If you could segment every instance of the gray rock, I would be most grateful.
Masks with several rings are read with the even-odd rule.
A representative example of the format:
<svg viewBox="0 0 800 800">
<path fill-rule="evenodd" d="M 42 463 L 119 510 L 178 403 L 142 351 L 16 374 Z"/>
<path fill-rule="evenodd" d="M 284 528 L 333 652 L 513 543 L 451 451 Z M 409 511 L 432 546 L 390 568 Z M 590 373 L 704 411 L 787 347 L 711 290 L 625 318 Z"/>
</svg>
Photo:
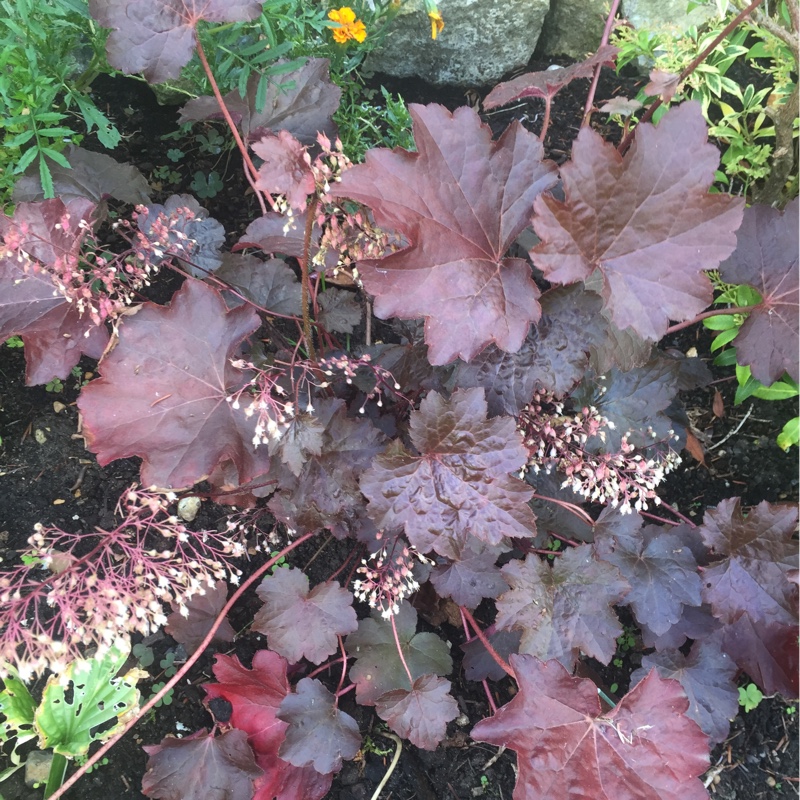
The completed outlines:
<svg viewBox="0 0 800 800">
<path fill-rule="evenodd" d="M 608 10 L 608 0 L 551 0 L 550 9 L 545 20 L 538 47 L 544 55 L 564 55 L 580 61 L 598 50 Z"/>
<path fill-rule="evenodd" d="M 622 0 L 622 14 L 637 28 L 652 28 L 673 27 L 677 32 L 681 32 L 693 25 L 700 25 L 715 14 L 713 6 L 698 7 L 688 12 L 688 0 Z"/>
<path fill-rule="evenodd" d="M 382 46 L 371 54 L 365 63 L 368 69 L 399 77 L 418 77 L 437 85 L 481 86 L 496 83 L 509 71 L 526 65 L 535 49 L 550 0 L 442 0 L 437 4 L 446 25 L 436 41 L 431 41 L 431 27 L 422 0 L 406 0 Z"/>
</svg>

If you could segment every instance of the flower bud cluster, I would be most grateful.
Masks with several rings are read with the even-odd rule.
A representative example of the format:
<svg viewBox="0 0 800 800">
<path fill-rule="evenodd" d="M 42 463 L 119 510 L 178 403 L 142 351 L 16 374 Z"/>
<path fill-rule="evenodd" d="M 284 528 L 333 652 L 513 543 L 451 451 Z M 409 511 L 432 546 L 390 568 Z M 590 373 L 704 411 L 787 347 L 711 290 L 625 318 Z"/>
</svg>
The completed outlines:
<svg viewBox="0 0 800 800">
<path fill-rule="evenodd" d="M 401 387 L 390 372 L 379 365 L 373 364 L 369 354 L 365 354 L 359 357 L 355 357 L 349 354 L 343 354 L 320 360 L 320 368 L 325 376 L 333 377 L 336 372 L 341 373 L 347 384 L 352 384 L 359 370 L 371 373 L 371 378 L 374 382 L 372 388 L 367 390 L 360 386 L 365 393 L 365 398 L 359 410 L 361 414 L 365 413 L 366 403 L 377 397 L 376 405 L 381 408 L 383 404 L 382 395 L 398 392 Z M 323 386 L 327 386 L 326 382 Z"/>
<path fill-rule="evenodd" d="M 387 544 L 362 561 L 356 573 L 362 576 L 354 581 L 353 587 L 355 597 L 373 608 L 380 610 L 383 618 L 387 619 L 399 613 L 401 601 L 418 590 L 420 586 L 413 574 L 414 558 L 426 564 L 428 559 L 409 546 L 396 539 L 390 548 Z"/>
<path fill-rule="evenodd" d="M 120 637 L 135 631 L 146 636 L 165 624 L 170 607 L 187 617 L 187 603 L 194 595 L 202 595 L 220 579 L 237 583 L 240 571 L 232 566 L 232 560 L 244 555 L 244 547 L 225 532 L 189 530 L 168 508 L 177 497 L 132 488 L 122 497 L 116 511 L 122 520 L 116 529 L 91 533 L 73 533 L 37 525 L 23 564 L 0 575 L 0 603 L 4 613 L 0 629 L 0 677 L 8 664 L 14 666 L 24 682 L 48 669 L 58 674 L 88 646 L 95 646 L 102 654 Z M 76 556 L 88 545 L 92 547 L 86 555 Z"/>
<path fill-rule="evenodd" d="M 669 446 L 645 458 L 630 441 L 630 432 L 623 434 L 618 452 L 589 452 L 585 446 L 594 438 L 606 442 L 605 428 L 613 430 L 615 425 L 591 406 L 566 414 L 564 402 L 546 390 L 535 391 L 531 403 L 520 412 L 518 426 L 529 454 L 528 468 L 537 473 L 542 469 L 549 473 L 554 469 L 566 477 L 561 488 L 569 487 L 588 501 L 618 506 L 623 514 L 647 509 L 650 501 L 658 505 L 660 500 L 655 491 L 666 475 L 679 465 L 682 459 Z"/>
</svg>

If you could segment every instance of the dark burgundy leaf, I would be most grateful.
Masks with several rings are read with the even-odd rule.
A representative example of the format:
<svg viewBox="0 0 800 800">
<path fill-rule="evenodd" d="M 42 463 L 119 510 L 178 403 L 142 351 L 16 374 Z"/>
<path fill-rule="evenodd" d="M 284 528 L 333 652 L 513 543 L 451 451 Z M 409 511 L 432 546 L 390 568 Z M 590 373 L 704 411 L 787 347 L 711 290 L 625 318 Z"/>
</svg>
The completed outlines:
<svg viewBox="0 0 800 800">
<path fill-rule="evenodd" d="M 84 234 L 77 225 L 83 220 L 91 220 L 95 204 L 84 198 L 76 198 L 65 203 L 58 198 L 37 203 L 18 203 L 12 218 L 0 213 L 0 234 L 11 251 L 0 252 L 0 341 L 15 335 L 22 337 L 25 347 L 27 385 L 45 384 L 55 378 L 66 379 L 83 354 L 99 359 L 108 341 L 108 334 L 105 327 L 95 325 L 88 313 L 81 315 L 57 288 L 49 270 L 65 255 L 76 256 Z"/>
<path fill-rule="evenodd" d="M 261 13 L 262 2 L 255 0 L 204 0 L 203 4 L 182 0 L 89 0 L 89 10 L 95 20 L 105 27 L 113 29 L 107 40 L 106 47 L 109 64 L 127 74 L 142 72 L 149 83 L 159 83 L 180 77 L 181 69 L 192 57 L 196 42 L 195 27 L 200 20 L 219 23 L 253 20 Z"/>
<path fill-rule="evenodd" d="M 521 348 L 516 353 L 507 353 L 492 344 L 467 364 L 459 361 L 453 379 L 454 385 L 463 388 L 482 386 L 486 391 L 489 413 L 492 417 L 503 414 L 515 416 L 529 403 L 536 387 L 544 388 L 558 395 L 567 394 L 582 377 L 588 364 L 588 354 L 591 347 L 602 340 L 606 327 L 600 313 L 601 301 L 597 295 L 578 286 L 549 290 L 541 297 L 542 316 L 537 326 L 531 328 Z"/>
<path fill-rule="evenodd" d="M 535 554 L 528 555 L 524 561 L 514 559 L 500 570 L 512 589 L 498 597 L 496 625 L 500 628 L 520 630 L 522 634 L 520 652 L 534 655 L 545 660 L 555 658 L 572 670 L 582 651 L 607 665 L 616 651 L 616 638 L 622 634 L 622 628 L 611 606 L 621 600 L 630 588 L 615 567 L 595 559 L 590 544 L 564 550 L 551 566 Z"/>
<path fill-rule="evenodd" d="M 239 484 L 265 474 L 270 466 L 266 448 L 253 448 L 253 426 L 242 410 L 235 409 L 225 399 L 248 382 L 250 375 L 233 367 L 230 362 L 241 341 L 259 327 L 260 319 L 249 306 L 228 311 L 219 293 L 198 280 L 188 279 L 173 298 L 169 308 L 146 302 L 135 316 L 125 319 L 117 346 L 100 363 L 102 377 L 83 389 L 78 402 L 84 421 L 83 432 L 89 448 L 96 453 L 101 465 L 134 455 L 143 457 L 141 472 L 143 485 L 178 488 L 187 487 L 208 476 L 217 465 L 230 460 L 237 471 Z"/>
<path fill-rule="evenodd" d="M 532 493 L 524 483 L 509 474 L 519 471 L 528 459 L 512 417 L 486 418 L 487 408 L 483 389 L 457 390 L 448 401 L 435 392 L 428 394 L 410 420 L 410 437 L 420 456 L 409 453 L 398 440 L 392 444 L 361 477 L 361 489 L 370 502 L 368 513 L 381 529 L 404 526 L 409 541 L 420 552 L 435 551 L 451 559 L 470 535 L 492 545 L 499 544 L 503 537 L 526 537 L 535 534 L 534 516 L 526 504 Z"/>
<path fill-rule="evenodd" d="M 608 319 L 607 309 L 602 315 L 606 323 L 606 331 L 604 340 L 592 347 L 590 357 L 590 365 L 596 374 L 605 374 L 615 367 L 621 371 L 626 372 L 645 364 L 652 358 L 652 343 L 643 339 L 631 328 L 622 331 Z M 597 292 L 602 289 L 602 277 L 597 282 Z M 591 278 L 586 284 L 587 288 L 594 282 Z"/>
<path fill-rule="evenodd" d="M 662 635 L 680 620 L 684 605 L 699 606 L 701 582 L 697 570 L 697 564 L 689 548 L 683 546 L 681 539 L 666 529 L 651 525 L 637 531 L 633 536 L 596 535 L 594 546 L 598 558 L 616 566 L 632 588 L 625 598 L 623 603 L 630 606 L 638 622 L 645 624 L 655 635 Z"/>
<path fill-rule="evenodd" d="M 107 154 L 90 151 L 74 145 L 68 145 L 64 152 L 71 168 L 66 168 L 53 162 L 49 163 L 55 195 L 64 202 L 77 197 L 88 198 L 98 203 L 109 196 L 132 205 L 150 203 L 150 188 L 146 179 L 136 167 L 126 163 L 120 163 Z M 14 186 L 13 197 L 15 202 L 44 200 L 38 166 L 32 165 L 30 172 L 22 176 Z"/>
<path fill-rule="evenodd" d="M 479 639 L 475 639 L 460 646 L 464 654 L 463 665 L 465 677 L 469 680 L 480 681 L 488 678 L 496 681 L 501 680 L 507 675 L 487 650 Z M 518 653 L 522 634 L 518 631 L 509 631 L 505 630 L 491 631 L 492 626 L 484 632 L 493 648 L 503 659 L 508 660 L 510 655 Z"/>
<path fill-rule="evenodd" d="M 534 542 L 536 547 L 544 547 L 551 531 L 563 537 L 582 542 L 591 542 L 594 538 L 594 531 L 591 525 L 582 517 L 564 507 L 563 503 L 569 503 L 581 507 L 586 499 L 567 486 L 561 487 L 566 477 L 554 471 L 550 473 L 541 470 L 538 474 L 529 469 L 525 474 L 525 481 L 535 488 L 536 495 L 530 504 L 536 516 L 538 534 Z M 547 499 L 562 501 L 559 503 Z"/>
<path fill-rule="evenodd" d="M 678 650 L 670 650 L 646 656 L 642 659 L 642 667 L 631 674 L 631 687 L 645 678 L 651 668 L 655 668 L 662 678 L 679 680 L 689 700 L 687 715 L 697 723 L 708 737 L 712 745 L 724 741 L 728 736 L 731 720 L 737 715 L 739 708 L 737 688 L 734 679 L 738 671 L 736 664 L 720 648 L 720 635 L 707 640 L 695 642 L 687 657 Z"/>
<path fill-rule="evenodd" d="M 563 800 L 566 796 L 596 800 L 708 800 L 708 794 L 698 778 L 708 767 L 708 739 L 686 713 L 688 702 L 678 681 L 662 680 L 653 670 L 610 713 L 602 713 L 595 685 L 589 679 L 573 678 L 557 661 L 544 664 L 532 656 L 510 656 L 521 691 L 492 717 L 481 721 L 472 730 L 472 738 L 517 751 L 519 771 L 514 800 Z"/>
<path fill-rule="evenodd" d="M 763 300 L 743 324 L 735 340 L 738 363 L 750 366 L 753 377 L 767 385 L 779 379 L 786 370 L 795 381 L 800 381 L 798 358 L 799 341 L 798 322 L 800 300 L 798 260 L 798 230 L 797 221 L 800 202 L 797 198 L 788 204 L 783 214 L 770 206 L 756 205 L 746 209 L 743 222 L 737 233 L 737 246 L 732 255 L 720 265 L 720 276 L 729 283 L 752 285 L 761 295 Z"/>
<path fill-rule="evenodd" d="M 301 287 L 294 272 L 282 259 L 274 258 L 264 261 L 251 254 L 223 253 L 222 258 L 222 266 L 214 272 L 215 277 L 226 282 L 247 299 L 268 311 L 287 316 L 301 316 Z M 224 291 L 223 295 L 229 308 L 236 308 L 244 302 L 230 292 Z"/>
<path fill-rule="evenodd" d="M 492 142 L 490 130 L 472 109 L 463 106 L 452 114 L 440 105 L 411 105 L 417 153 L 381 149 L 368 151 L 365 163 L 346 170 L 334 193 L 363 203 L 372 209 L 378 226 L 402 235 L 410 245 L 386 257 L 359 262 L 359 273 L 367 290 L 375 296 L 374 311 L 379 318 L 426 319 L 425 336 L 431 364 L 445 364 L 459 357 L 467 362 L 491 342 L 510 352 L 520 349 L 531 323 L 539 320 L 538 292 L 527 261 L 504 257 L 507 249 L 527 223 L 535 196 L 555 183 L 554 164 L 542 161 L 543 149 L 536 137 L 514 122 L 497 142 Z"/>
<path fill-rule="evenodd" d="M 159 244 L 161 226 L 156 224 L 161 214 L 174 221 L 168 237 L 170 243 L 175 249 L 166 252 L 175 252 L 190 273 L 196 277 L 203 278 L 222 264 L 222 255 L 219 250 L 225 241 L 225 232 L 223 226 L 216 220 L 209 217 L 206 209 L 200 206 L 196 199 L 188 194 L 170 196 L 163 204 L 150 204 L 145 213 L 135 213 L 137 225 L 146 238 L 155 244 Z M 157 263 L 161 262 L 149 254 L 149 260 Z M 179 256 L 188 250 L 189 256 Z"/>
<path fill-rule="evenodd" d="M 279 454 L 281 460 L 296 478 L 300 475 L 304 465 L 310 458 L 322 456 L 325 426 L 315 415 L 303 413 L 292 418 L 286 430 L 281 434 L 280 439 L 271 441 L 269 445 L 269 451 L 271 455 Z"/>
<path fill-rule="evenodd" d="M 285 521 L 291 528 L 305 532 L 328 528 L 341 539 L 360 528 L 359 515 L 363 513 L 363 499 L 358 483 L 358 478 L 384 446 L 385 438 L 368 420 L 348 418 L 345 404 L 341 399 L 315 401 L 315 416 L 324 429 L 321 456 L 310 454 L 298 477 L 285 468 L 272 470 L 279 481 L 280 492 L 270 500 L 269 506 L 278 519 Z"/>
<path fill-rule="evenodd" d="M 143 747 L 148 755 L 147 771 L 142 780 L 142 792 L 149 797 L 161 800 L 251 800 L 253 796 L 253 781 L 262 774 L 255 761 L 245 733 L 234 729 L 215 737 L 203 730 L 182 739 L 164 738 L 160 744 Z"/>
<path fill-rule="evenodd" d="M 255 185 L 257 189 L 273 194 L 283 195 L 291 208 L 301 211 L 306 209 L 307 196 L 315 191 L 315 177 L 307 160 L 306 151 L 302 144 L 287 131 L 283 130 L 277 134 L 266 133 L 251 144 L 252 149 L 265 163 L 259 167 Z"/>
<path fill-rule="evenodd" d="M 640 625 L 643 643 L 646 648 L 654 648 L 659 651 L 670 649 L 677 649 L 683 646 L 687 639 L 697 640 L 707 638 L 720 628 L 720 622 L 711 614 L 711 606 L 704 604 L 699 607 L 689 606 L 683 606 L 680 620 L 661 636 L 657 636 L 644 625 Z"/>
<path fill-rule="evenodd" d="M 330 81 L 328 59 L 309 58 L 303 66 L 288 73 L 272 76 L 268 81 L 263 110 L 257 111 L 256 101 L 260 76 L 254 73 L 248 81 L 246 99 L 242 99 L 235 89 L 223 98 L 234 120 L 248 141 L 259 138 L 263 132 L 286 130 L 303 144 L 309 146 L 316 144 L 317 133 L 321 132 L 332 138 L 336 135 L 336 127 L 331 118 L 339 105 L 342 90 Z M 179 122 L 223 117 L 215 98 L 206 96 L 190 100 L 182 109 Z M 286 61 L 277 61 L 276 66 L 281 67 Z"/>
<path fill-rule="evenodd" d="M 398 653 L 391 622 L 383 618 L 378 610 L 374 610 L 371 617 L 361 620 L 356 632 L 348 636 L 345 643 L 347 654 L 357 662 L 350 670 L 350 678 L 356 685 L 356 698 L 361 705 L 374 705 L 384 693 L 397 689 L 410 689 L 408 676 Z M 416 633 L 417 612 L 408 602 L 403 601 L 394 619 L 404 659 L 414 679 L 433 674 L 442 675 L 449 674 L 452 669 L 452 662 L 447 644 L 435 634 L 426 632 Z"/>
<path fill-rule="evenodd" d="M 186 603 L 189 616 L 185 617 L 176 611 L 169 616 L 165 628 L 166 632 L 186 648 L 187 652 L 193 653 L 205 638 L 227 601 L 227 584 L 222 581 L 217 581 L 213 588 L 203 587 L 204 594 L 198 592 Z M 214 635 L 213 642 L 232 642 L 236 634 L 226 616 Z"/>
<path fill-rule="evenodd" d="M 649 75 L 650 81 L 644 88 L 644 93 L 649 96 L 660 96 L 663 103 L 669 104 L 677 91 L 679 84 L 680 75 L 656 69 L 650 71 Z"/>
<path fill-rule="evenodd" d="M 598 269 L 603 277 L 602 296 L 617 328 L 632 328 L 644 338 L 656 341 L 663 336 L 671 320 L 690 320 L 710 304 L 713 292 L 705 271 L 714 268 L 732 252 L 744 205 L 741 199 L 719 194 L 707 194 L 720 158 L 717 149 L 707 142 L 707 127 L 698 103 L 688 102 L 669 110 L 657 125 L 637 125 L 635 141 L 624 157 L 590 128 L 582 128 L 574 144 L 571 161 L 560 168 L 567 200 L 563 203 L 543 194 L 535 200 L 534 230 L 543 241 L 530 252 L 534 262 L 549 281 L 562 285 L 584 280 Z"/>
<path fill-rule="evenodd" d="M 451 597 L 456 604 L 472 609 L 476 608 L 484 598 L 497 598 L 507 587 L 495 562 L 505 548 L 489 545 L 471 537 L 461 548 L 454 542 L 455 556 L 442 565 L 434 567 L 430 579 L 440 597 Z"/>
<path fill-rule="evenodd" d="M 265 577 L 256 593 L 265 605 L 255 614 L 253 630 L 267 635 L 270 648 L 286 658 L 292 665 L 304 657 L 318 664 L 336 651 L 338 645 L 337 636 L 351 633 L 357 629 L 356 613 L 352 607 L 353 595 L 335 582 L 320 583 L 309 592 L 309 579 L 300 569 L 282 568 Z"/>
<path fill-rule="evenodd" d="M 319 323 L 328 331 L 340 333 L 351 334 L 361 322 L 363 314 L 361 306 L 357 301 L 353 292 L 337 289 L 330 286 L 325 292 L 320 294 L 318 299 L 321 309 L 318 319 Z"/>
<path fill-rule="evenodd" d="M 340 771 L 342 759 L 353 759 L 360 748 L 361 738 L 357 722 L 350 716 L 337 708 L 335 695 L 331 694 L 318 680 L 304 678 L 297 683 L 296 693 L 287 695 L 281 704 L 278 717 L 289 725 L 280 752 L 280 757 L 297 767 L 312 767 L 318 772 L 325 774 Z"/>
<path fill-rule="evenodd" d="M 567 67 L 523 74 L 509 81 L 498 84 L 483 101 L 483 106 L 486 110 L 505 105 L 524 98 L 552 98 L 560 90 L 577 78 L 591 78 L 597 66 L 613 67 L 619 48 L 607 44 L 601 46 L 595 54 L 587 59 Z"/>
<path fill-rule="evenodd" d="M 376 702 L 376 711 L 381 718 L 388 723 L 392 730 L 421 749 L 434 750 L 445 736 L 447 723 L 459 716 L 458 705 L 449 692 L 451 685 L 449 680 L 429 674 L 420 677 L 415 680 L 411 689 L 396 689 L 382 695 Z"/>
</svg>

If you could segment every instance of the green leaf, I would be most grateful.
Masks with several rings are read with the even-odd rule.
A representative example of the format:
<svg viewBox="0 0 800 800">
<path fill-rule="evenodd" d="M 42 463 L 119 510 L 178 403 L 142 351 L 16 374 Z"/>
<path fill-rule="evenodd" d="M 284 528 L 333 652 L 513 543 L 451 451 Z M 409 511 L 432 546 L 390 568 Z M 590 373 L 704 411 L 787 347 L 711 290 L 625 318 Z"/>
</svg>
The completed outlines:
<svg viewBox="0 0 800 800">
<path fill-rule="evenodd" d="M 716 366 L 734 366 L 736 363 L 736 350 L 732 348 L 723 351 L 717 356 L 715 358 L 713 362 Z"/>
<path fill-rule="evenodd" d="M 79 107 L 89 132 L 96 128 L 98 138 L 105 148 L 114 149 L 118 144 L 121 138 L 121 134 L 113 123 L 97 108 L 93 102 L 83 95 L 75 94 L 73 96 Z"/>
<path fill-rule="evenodd" d="M 720 314 L 720 315 L 707 318 L 703 320 L 703 326 L 711 330 L 726 331 L 732 328 L 738 328 L 732 314 Z"/>
<path fill-rule="evenodd" d="M 720 97 L 722 92 L 721 80 L 719 74 L 715 72 L 709 72 L 705 74 L 705 81 L 708 88 L 716 97 Z"/>
<path fill-rule="evenodd" d="M 754 396 L 760 399 L 773 401 L 790 399 L 799 395 L 798 385 L 787 376 L 782 379 L 777 381 L 769 386 L 760 385 L 753 393 Z"/>
<path fill-rule="evenodd" d="M 65 156 L 60 152 L 53 149 L 53 148 L 44 146 L 40 148 L 40 152 L 50 158 L 58 164 L 66 169 L 71 169 L 71 166 Z"/>
<path fill-rule="evenodd" d="M 0 693 L 0 712 L 5 716 L 5 720 L 0 724 L 0 742 L 4 742 L 22 737 L 32 738 L 35 734 L 33 730 L 34 716 L 36 705 L 34 700 L 24 683 L 13 673 L 3 679 L 6 688 Z"/>
<path fill-rule="evenodd" d="M 34 146 L 27 150 L 21 157 L 13 171 L 16 174 L 22 173 L 33 161 L 39 153 L 38 149 Z"/>
<path fill-rule="evenodd" d="M 800 441 L 800 417 L 794 417 L 786 423 L 782 431 L 777 438 L 777 443 L 784 451 L 788 451 L 792 445 L 797 446 Z"/>
<path fill-rule="evenodd" d="M 748 366 L 742 366 L 737 364 L 736 369 L 736 375 L 739 385 L 735 395 L 734 402 L 735 406 L 740 404 L 754 393 L 761 385 L 751 374 Z"/>
<path fill-rule="evenodd" d="M 73 661 L 61 676 L 51 676 L 44 691 L 42 701 L 35 714 L 35 725 L 40 737 L 40 748 L 51 748 L 57 753 L 70 757 L 86 754 L 92 741 L 105 741 L 123 728 L 129 714 L 138 709 L 139 693 L 135 686 L 140 674 L 139 670 L 132 670 L 123 676 L 115 677 L 124 664 L 130 652 L 130 643 L 120 639 L 115 646 L 99 659 Z"/>
<path fill-rule="evenodd" d="M 728 344 L 735 339 L 739 331 L 739 327 L 735 327 L 728 330 L 725 330 L 715 337 L 711 344 L 711 352 L 714 352 Z"/>
<path fill-rule="evenodd" d="M 43 128 L 38 130 L 38 135 L 53 138 L 61 138 L 70 137 L 75 135 L 75 131 L 66 127 L 58 127 L 54 128 Z"/>
<path fill-rule="evenodd" d="M 29 141 L 35 135 L 35 131 L 31 130 L 27 130 L 4 142 L 4 147 L 7 149 L 19 147 Z"/>
</svg>

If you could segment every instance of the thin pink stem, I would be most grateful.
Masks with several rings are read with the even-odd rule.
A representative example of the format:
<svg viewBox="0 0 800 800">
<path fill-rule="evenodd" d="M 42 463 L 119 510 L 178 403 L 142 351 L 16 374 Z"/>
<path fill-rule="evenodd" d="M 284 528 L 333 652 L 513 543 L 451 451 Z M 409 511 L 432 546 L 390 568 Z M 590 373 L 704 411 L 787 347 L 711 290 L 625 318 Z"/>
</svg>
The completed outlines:
<svg viewBox="0 0 800 800">
<path fill-rule="evenodd" d="M 460 606 L 461 613 L 467 620 L 478 638 L 495 661 L 512 679 L 516 677 L 514 672 L 510 666 L 497 652 L 491 644 L 469 611 L 464 606 Z"/>
<path fill-rule="evenodd" d="M 321 665 L 304 677 L 313 678 L 322 673 L 334 667 L 334 666 L 342 661 L 342 658 L 337 658 Z"/>
<path fill-rule="evenodd" d="M 282 550 L 254 572 L 234 593 L 220 612 L 207 634 L 197 649 L 175 675 L 166 683 L 164 687 L 147 702 L 125 726 L 121 731 L 110 739 L 75 772 L 48 800 L 58 800 L 127 733 L 185 676 L 211 643 L 215 634 L 230 610 L 248 588 L 265 572 L 287 554 L 312 537 L 316 533 L 307 533 Z"/>
<path fill-rule="evenodd" d="M 544 142 L 548 128 L 550 123 L 551 113 L 552 97 L 548 94 L 545 98 L 545 109 L 542 129 L 539 136 L 539 141 Z"/>
<path fill-rule="evenodd" d="M 561 541 L 574 547 L 578 547 L 579 543 L 573 540 L 566 537 L 561 536 L 552 531 L 548 530 L 549 534 L 560 541 Z"/>
<path fill-rule="evenodd" d="M 342 654 L 342 670 L 336 694 L 338 698 L 345 680 L 347 667 L 347 656 L 341 634 L 338 637 L 340 649 Z"/>
<path fill-rule="evenodd" d="M 750 306 L 711 310 L 702 313 L 690 320 L 671 326 L 666 330 L 665 335 L 668 335 L 677 332 L 693 325 L 707 318 L 723 315 L 744 314 L 755 310 L 761 306 L 758 305 L 750 305 Z"/>
<path fill-rule="evenodd" d="M 591 526 L 594 526 L 594 521 L 586 511 L 575 504 L 557 499 L 552 497 L 540 495 L 534 492 L 533 498 L 554 503 L 564 508 L 577 516 Z"/>
<path fill-rule="evenodd" d="M 679 525 L 680 523 L 660 517 L 644 511 L 637 512 L 642 516 L 662 523 L 670 525 L 675 526 Z"/>
<path fill-rule="evenodd" d="M 397 650 L 401 661 L 404 667 L 410 683 L 410 687 L 413 689 L 414 681 L 412 675 L 405 659 L 399 639 L 399 637 L 396 626 L 395 615 L 391 615 L 390 619 Z"/>
<path fill-rule="evenodd" d="M 592 80 L 585 104 L 583 121 L 581 127 L 587 127 L 590 123 L 594 100 L 602 68 L 602 64 L 598 64 L 595 68 Z M 620 0 L 613 0 L 609 13 L 607 17 L 600 43 L 600 47 L 607 44 L 614 25 L 618 8 L 620 4 Z"/>
<path fill-rule="evenodd" d="M 497 706 L 489 688 L 487 680 L 483 678 L 482 682 L 492 714 L 497 714 Z"/>
<path fill-rule="evenodd" d="M 668 504 L 662 501 L 660 505 L 663 508 L 669 511 L 681 520 L 688 524 L 693 528 L 697 527 L 696 523 Z"/>
<path fill-rule="evenodd" d="M 335 696 L 337 700 L 354 689 L 355 689 L 357 684 L 353 683 L 342 689 L 338 690 Z"/>
</svg>

